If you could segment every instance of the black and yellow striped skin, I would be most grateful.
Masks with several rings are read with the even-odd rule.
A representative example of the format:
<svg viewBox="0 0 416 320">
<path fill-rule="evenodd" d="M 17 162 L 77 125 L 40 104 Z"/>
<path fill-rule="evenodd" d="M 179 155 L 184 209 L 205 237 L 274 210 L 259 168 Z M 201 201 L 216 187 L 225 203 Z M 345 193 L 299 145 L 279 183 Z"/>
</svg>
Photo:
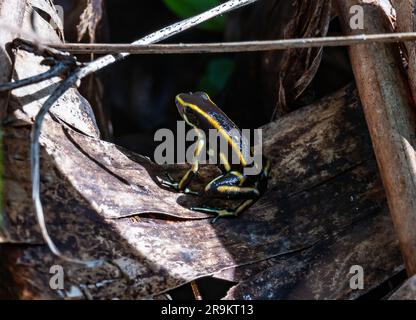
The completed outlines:
<svg viewBox="0 0 416 320">
<path fill-rule="evenodd" d="M 247 165 L 250 152 L 250 146 L 246 138 L 242 135 L 240 130 L 235 124 L 209 97 L 205 92 L 197 92 L 196 93 L 180 94 L 176 96 L 176 104 L 181 117 L 191 126 L 204 132 L 206 137 L 209 137 L 209 130 L 212 129 L 216 130 L 221 138 L 225 140 L 231 151 L 227 157 L 222 157 L 222 153 L 219 153 L 220 160 L 224 163 L 228 171 L 232 169 L 239 169 Z M 233 156 L 240 161 L 237 165 L 233 165 L 231 160 Z"/>
<path fill-rule="evenodd" d="M 172 187 L 182 192 L 191 193 L 188 187 L 199 169 L 199 163 L 198 159 L 207 143 L 204 139 L 204 136 L 208 138 L 210 129 L 215 129 L 220 137 L 226 141 L 226 143 L 231 151 L 228 157 L 223 154 L 225 153 L 218 152 L 219 158 L 223 174 L 211 181 L 206 187 L 204 192 L 207 196 L 232 199 L 245 199 L 237 208 L 231 210 L 223 209 L 201 208 L 191 208 L 194 210 L 209 213 L 214 213 L 218 215 L 214 221 L 220 217 L 229 216 L 236 216 L 251 206 L 265 191 L 267 187 L 267 182 L 270 169 L 270 163 L 266 160 L 262 170 L 257 176 L 247 176 L 243 174 L 243 170 L 248 164 L 250 152 L 250 146 L 238 127 L 230 120 L 222 110 L 215 105 L 206 93 L 200 92 L 184 94 L 177 95 L 176 104 L 179 112 L 184 121 L 191 126 L 204 132 L 206 135 L 200 135 L 197 146 L 194 152 L 194 162 L 191 167 L 178 184 L 172 181 L 163 184 Z M 230 160 L 232 156 L 239 160 L 236 165 Z M 240 131 L 240 135 L 235 133 Z"/>
</svg>

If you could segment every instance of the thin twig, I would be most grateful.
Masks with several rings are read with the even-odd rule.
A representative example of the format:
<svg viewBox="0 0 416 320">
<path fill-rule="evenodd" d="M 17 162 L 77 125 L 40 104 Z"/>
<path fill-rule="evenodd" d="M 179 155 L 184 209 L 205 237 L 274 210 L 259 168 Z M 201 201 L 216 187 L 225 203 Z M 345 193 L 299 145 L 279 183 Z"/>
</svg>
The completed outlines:
<svg viewBox="0 0 416 320">
<path fill-rule="evenodd" d="M 76 57 L 72 56 L 70 53 L 61 51 L 48 46 L 41 43 L 31 41 L 20 38 L 17 38 L 11 43 L 14 48 L 22 49 L 40 56 L 45 56 L 48 58 L 53 58 L 57 61 L 62 61 L 74 63 L 78 63 Z"/>
<path fill-rule="evenodd" d="M 178 54 L 201 53 L 249 52 L 257 51 L 284 50 L 295 48 L 346 46 L 370 43 L 384 43 L 414 41 L 416 40 L 416 32 L 410 32 L 406 33 L 396 33 L 344 36 L 330 37 L 308 38 L 277 40 L 237 42 L 213 43 L 165 44 L 83 44 L 77 43 L 55 44 L 48 44 L 48 46 L 56 49 L 68 51 L 73 54 L 88 54 L 92 53 L 99 54 L 119 53 L 140 54 Z"/>
<path fill-rule="evenodd" d="M 196 281 L 191 281 L 191 287 L 195 300 L 203 300 L 198 285 Z"/>
<path fill-rule="evenodd" d="M 83 261 L 66 257 L 60 251 L 56 246 L 50 236 L 47 230 L 43 209 L 40 198 L 40 181 L 39 140 L 41 132 L 41 127 L 44 119 L 50 108 L 71 86 L 76 77 L 74 74 L 62 81 L 60 85 L 48 98 L 36 116 L 33 128 L 31 134 L 31 162 L 32 184 L 32 199 L 34 203 L 37 220 L 41 230 L 42 235 L 52 253 L 64 260 L 69 262 L 73 262 L 86 265 L 90 267 L 95 267 L 102 263 L 98 261 Z"/>
<path fill-rule="evenodd" d="M 227 2 L 196 16 L 184 20 L 150 34 L 132 43 L 135 45 L 144 45 L 159 42 L 182 32 L 215 17 L 255 2 L 259 0 L 229 0 Z M 110 55 L 110 54 L 100 58 L 90 63 L 85 67 L 80 69 L 78 73 L 79 80 L 90 74 L 100 70 L 109 65 L 117 61 L 119 61 L 130 55 L 128 52 L 118 53 L 119 54 Z"/>
<path fill-rule="evenodd" d="M 40 197 L 40 147 L 39 140 L 41 133 L 42 126 L 45 116 L 58 99 L 69 89 L 75 85 L 81 79 L 114 63 L 123 59 L 129 55 L 129 53 L 120 53 L 116 55 L 107 55 L 91 62 L 84 66 L 77 69 L 63 81 L 60 84 L 44 103 L 36 117 L 32 130 L 31 137 L 31 164 L 32 186 L 32 199 L 34 204 L 37 220 L 44 239 L 51 251 L 58 257 L 66 261 L 76 263 L 82 264 L 89 267 L 96 267 L 107 261 L 99 260 L 87 261 L 69 258 L 63 255 L 56 246 L 48 233 Z M 258 0 L 231 0 L 203 13 L 194 17 L 179 22 L 155 32 L 133 43 L 134 44 L 148 44 L 161 41 L 175 35 L 217 16 L 257 1 Z"/>
<path fill-rule="evenodd" d="M 62 75 L 63 73 L 67 72 L 70 67 L 69 65 L 62 62 L 60 62 L 50 68 L 50 70 L 35 76 L 17 81 L 8 83 L 0 84 L 0 92 L 8 91 L 12 90 L 33 84 L 38 83 L 51 78 Z"/>
<path fill-rule="evenodd" d="M 0 92 L 10 91 L 16 89 L 44 81 L 51 78 L 64 75 L 65 73 L 69 73 L 77 67 L 84 65 L 79 63 L 75 57 L 67 52 L 63 52 L 56 49 L 45 46 L 35 42 L 35 43 L 18 38 L 12 42 L 12 47 L 24 50 L 32 53 L 36 55 L 46 57 L 40 64 L 50 66 L 49 70 L 38 75 L 12 82 L 0 84 Z"/>
</svg>

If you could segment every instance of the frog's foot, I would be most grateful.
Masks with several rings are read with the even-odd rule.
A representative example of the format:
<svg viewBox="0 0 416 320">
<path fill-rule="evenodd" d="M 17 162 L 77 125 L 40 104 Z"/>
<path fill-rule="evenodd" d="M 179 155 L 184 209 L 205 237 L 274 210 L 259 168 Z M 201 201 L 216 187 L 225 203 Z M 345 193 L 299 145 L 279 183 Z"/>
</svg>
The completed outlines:
<svg viewBox="0 0 416 320">
<path fill-rule="evenodd" d="M 165 172 L 164 175 L 166 176 L 166 180 L 159 177 L 157 177 L 159 182 L 160 182 L 162 186 L 170 188 L 175 190 L 176 191 L 180 191 L 179 188 L 179 183 L 175 181 L 171 175 L 169 173 Z"/>
<path fill-rule="evenodd" d="M 219 219 L 225 217 L 235 217 L 239 214 L 234 210 L 220 209 L 216 208 L 200 207 L 192 207 L 191 210 L 200 212 L 205 213 L 216 215 L 216 217 L 210 222 L 213 224 Z"/>
<path fill-rule="evenodd" d="M 165 180 L 158 177 L 158 181 L 160 182 L 162 186 L 172 189 L 178 192 L 181 192 L 185 194 L 196 195 L 201 195 L 197 192 L 193 191 L 188 188 L 186 188 L 182 190 L 179 187 L 179 183 L 175 181 L 171 175 L 169 173 L 165 172 L 165 175 L 167 179 Z"/>
</svg>

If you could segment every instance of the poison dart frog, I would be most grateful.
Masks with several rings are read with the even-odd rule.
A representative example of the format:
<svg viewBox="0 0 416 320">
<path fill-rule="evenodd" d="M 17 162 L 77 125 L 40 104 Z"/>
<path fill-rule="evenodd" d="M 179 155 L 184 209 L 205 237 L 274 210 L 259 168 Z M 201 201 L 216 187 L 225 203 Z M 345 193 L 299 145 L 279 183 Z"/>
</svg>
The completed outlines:
<svg viewBox="0 0 416 320">
<path fill-rule="evenodd" d="M 251 175 L 245 174 L 245 168 L 254 164 L 248 162 L 253 151 L 244 135 L 235 133 L 241 132 L 231 119 L 214 103 L 206 93 L 202 92 L 177 94 L 175 101 L 178 111 L 184 121 L 198 132 L 198 137 L 195 148 L 192 166 L 184 175 L 178 183 L 167 173 L 168 180 L 161 180 L 162 185 L 187 194 L 198 194 L 189 189 L 192 179 L 198 174 L 200 163 L 200 157 L 206 146 L 210 128 L 216 130 L 219 137 L 225 140 L 227 146 L 231 152 L 227 152 L 230 156 L 226 156 L 223 150 L 217 150 L 219 160 L 218 166 L 221 170 L 222 174 L 207 184 L 202 194 L 208 197 L 245 200 L 235 208 L 231 209 L 211 208 L 191 208 L 191 210 L 217 215 L 212 221 L 213 223 L 220 217 L 237 216 L 256 202 L 265 191 L 270 170 L 270 161 L 262 159 L 261 169 L 257 170 L 257 174 Z M 238 161 L 231 161 L 232 156 L 238 159 Z M 209 150 L 212 155 L 213 150 Z"/>
</svg>

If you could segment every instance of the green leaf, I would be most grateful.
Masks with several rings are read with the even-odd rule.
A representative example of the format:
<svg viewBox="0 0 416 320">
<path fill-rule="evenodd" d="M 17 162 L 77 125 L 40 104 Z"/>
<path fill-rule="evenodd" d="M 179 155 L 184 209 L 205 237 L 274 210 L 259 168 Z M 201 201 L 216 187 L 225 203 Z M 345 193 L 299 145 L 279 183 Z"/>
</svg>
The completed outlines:
<svg viewBox="0 0 416 320">
<path fill-rule="evenodd" d="M 219 58 L 213 60 L 209 63 L 205 72 L 199 83 L 198 90 L 207 92 L 211 95 L 216 95 L 223 90 L 234 69 L 235 65 L 234 60 L 227 58 Z"/>
<path fill-rule="evenodd" d="M 221 3 L 220 0 L 163 0 L 166 6 L 179 17 L 184 19 L 201 13 L 214 7 L 219 5 Z M 225 26 L 225 16 L 219 16 L 204 23 L 199 26 L 199 28 L 209 31 L 222 31 Z"/>
</svg>

